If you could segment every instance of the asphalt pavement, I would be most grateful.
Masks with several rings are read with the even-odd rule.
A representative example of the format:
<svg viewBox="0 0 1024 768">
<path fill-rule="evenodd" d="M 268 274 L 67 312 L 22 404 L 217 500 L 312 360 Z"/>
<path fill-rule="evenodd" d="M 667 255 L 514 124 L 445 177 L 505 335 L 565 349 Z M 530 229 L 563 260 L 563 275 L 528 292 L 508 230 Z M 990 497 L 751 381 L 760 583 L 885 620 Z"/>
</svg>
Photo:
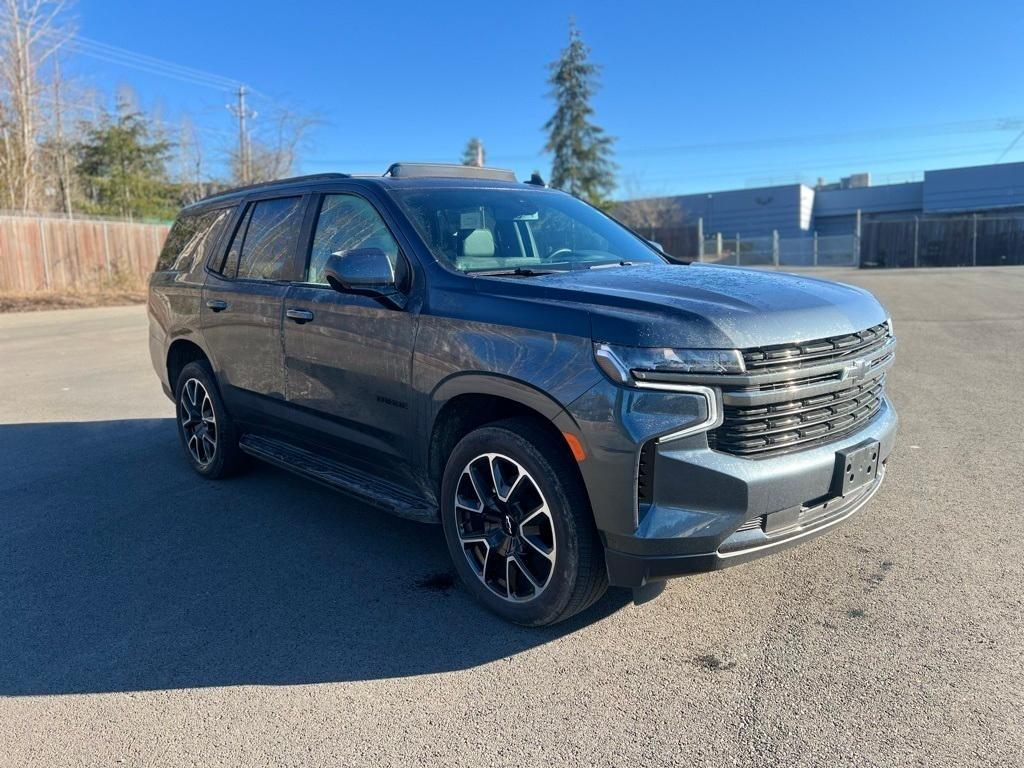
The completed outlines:
<svg viewBox="0 0 1024 768">
<path fill-rule="evenodd" d="M 901 345 L 888 388 L 903 421 L 885 484 L 868 508 L 842 528 L 793 550 L 729 570 L 672 581 L 660 599 L 637 607 L 615 590 L 587 613 L 554 628 L 535 630 L 507 625 L 479 608 L 453 581 L 439 528 L 382 516 L 346 498 L 265 465 L 229 481 L 206 482 L 189 472 L 175 436 L 172 405 L 162 394 L 148 359 L 145 309 L 132 307 L 0 315 L 0 765 L 392 766 L 419 765 L 527 766 L 626 765 L 945 766 L 1024 765 L 1024 515 L 1018 483 L 1024 475 L 1024 268 L 820 273 L 872 289 L 892 313 Z"/>
</svg>

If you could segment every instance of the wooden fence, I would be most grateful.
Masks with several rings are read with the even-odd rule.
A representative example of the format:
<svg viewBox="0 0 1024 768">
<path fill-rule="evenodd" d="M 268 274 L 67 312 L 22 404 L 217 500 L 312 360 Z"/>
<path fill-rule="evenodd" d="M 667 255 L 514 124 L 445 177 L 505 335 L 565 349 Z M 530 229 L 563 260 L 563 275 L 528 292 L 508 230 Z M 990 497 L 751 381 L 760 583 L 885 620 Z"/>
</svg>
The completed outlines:
<svg viewBox="0 0 1024 768">
<path fill-rule="evenodd" d="M 168 225 L 32 214 L 0 214 L 0 293 L 27 293 L 65 291 L 94 291 L 106 288 L 141 287 L 152 270 L 169 229 Z"/>
</svg>

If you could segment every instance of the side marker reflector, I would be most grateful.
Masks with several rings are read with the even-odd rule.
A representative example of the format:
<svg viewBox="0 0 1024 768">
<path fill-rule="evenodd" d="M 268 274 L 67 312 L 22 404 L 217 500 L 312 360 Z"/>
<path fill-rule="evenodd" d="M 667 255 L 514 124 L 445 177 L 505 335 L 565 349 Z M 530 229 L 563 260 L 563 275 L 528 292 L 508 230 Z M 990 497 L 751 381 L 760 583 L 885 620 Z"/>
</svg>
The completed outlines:
<svg viewBox="0 0 1024 768">
<path fill-rule="evenodd" d="M 576 461 L 581 463 L 586 457 L 586 453 L 581 443 L 577 437 L 571 433 L 563 432 L 563 436 L 569 446 Z"/>
</svg>

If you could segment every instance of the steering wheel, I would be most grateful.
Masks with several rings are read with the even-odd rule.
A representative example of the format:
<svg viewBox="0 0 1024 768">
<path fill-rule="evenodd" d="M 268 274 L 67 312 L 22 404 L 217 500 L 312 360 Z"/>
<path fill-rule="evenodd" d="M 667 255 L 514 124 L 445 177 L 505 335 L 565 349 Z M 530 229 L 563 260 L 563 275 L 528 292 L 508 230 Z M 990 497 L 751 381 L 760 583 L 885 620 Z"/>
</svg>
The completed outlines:
<svg viewBox="0 0 1024 768">
<path fill-rule="evenodd" d="M 563 254 L 570 254 L 574 251 L 570 248 L 565 247 L 556 250 L 547 256 L 542 260 L 547 261 L 553 261 L 559 256 Z"/>
</svg>

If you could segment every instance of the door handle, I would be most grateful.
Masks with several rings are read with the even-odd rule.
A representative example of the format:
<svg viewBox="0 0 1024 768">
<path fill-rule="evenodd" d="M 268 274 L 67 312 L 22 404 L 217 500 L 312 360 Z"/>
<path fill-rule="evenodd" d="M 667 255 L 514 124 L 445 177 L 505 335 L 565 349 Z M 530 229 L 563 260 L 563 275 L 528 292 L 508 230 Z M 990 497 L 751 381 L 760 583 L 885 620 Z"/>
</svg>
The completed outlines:
<svg viewBox="0 0 1024 768">
<path fill-rule="evenodd" d="M 314 314 L 312 311 L 301 309 L 286 309 L 286 317 L 294 321 L 299 324 L 303 324 L 312 321 L 314 318 Z"/>
<path fill-rule="evenodd" d="M 224 310 L 228 308 L 228 304 L 226 301 L 218 299 L 213 299 L 206 302 L 206 306 L 214 312 L 219 312 Z"/>
</svg>

